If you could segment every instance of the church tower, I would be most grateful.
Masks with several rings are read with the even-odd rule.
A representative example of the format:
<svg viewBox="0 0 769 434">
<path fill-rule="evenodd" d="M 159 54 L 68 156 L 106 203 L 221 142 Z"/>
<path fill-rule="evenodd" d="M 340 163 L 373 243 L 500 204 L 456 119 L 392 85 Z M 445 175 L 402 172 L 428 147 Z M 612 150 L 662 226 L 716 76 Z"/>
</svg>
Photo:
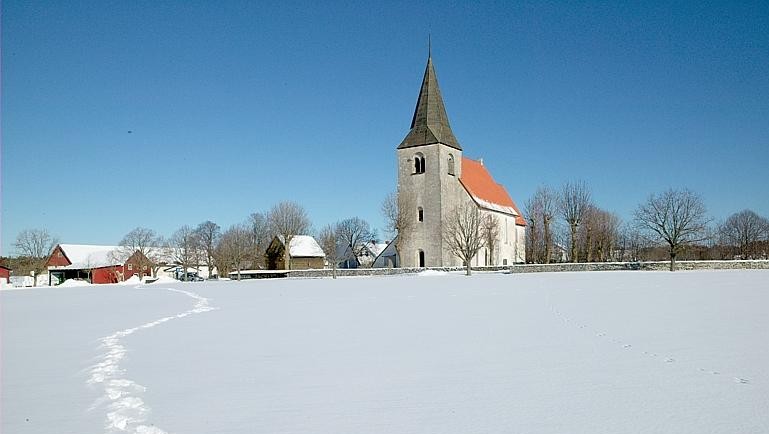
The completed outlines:
<svg viewBox="0 0 769 434">
<path fill-rule="evenodd" d="M 429 56 L 409 132 L 397 148 L 398 168 L 398 205 L 406 221 L 404 229 L 398 236 L 397 246 L 401 267 L 428 267 L 461 265 L 458 259 L 445 248 L 442 236 L 443 225 L 449 214 L 462 199 L 462 187 L 459 180 L 462 168 L 462 148 L 451 130 L 431 57 Z"/>
</svg>

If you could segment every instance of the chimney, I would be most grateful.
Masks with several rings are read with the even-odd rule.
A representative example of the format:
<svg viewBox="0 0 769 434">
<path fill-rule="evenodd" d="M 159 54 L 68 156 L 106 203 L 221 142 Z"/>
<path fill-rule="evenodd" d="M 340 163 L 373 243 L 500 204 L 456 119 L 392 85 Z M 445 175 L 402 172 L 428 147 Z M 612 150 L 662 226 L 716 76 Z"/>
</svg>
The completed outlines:
<svg viewBox="0 0 769 434">
<path fill-rule="evenodd" d="M 480 157 L 479 162 L 482 166 L 484 165 L 483 160 L 483 158 L 481 158 Z"/>
</svg>

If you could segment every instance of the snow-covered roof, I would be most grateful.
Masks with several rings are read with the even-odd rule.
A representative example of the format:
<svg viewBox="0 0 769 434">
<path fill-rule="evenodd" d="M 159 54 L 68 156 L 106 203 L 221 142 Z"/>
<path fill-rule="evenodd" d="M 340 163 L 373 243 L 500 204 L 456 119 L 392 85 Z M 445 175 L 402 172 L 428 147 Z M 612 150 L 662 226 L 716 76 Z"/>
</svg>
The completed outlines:
<svg viewBox="0 0 769 434">
<path fill-rule="evenodd" d="M 312 236 L 304 235 L 296 235 L 291 240 L 289 253 L 290 252 L 291 257 L 325 257 L 324 252 L 317 242 Z"/>
<path fill-rule="evenodd" d="M 368 249 L 372 256 L 376 257 L 380 255 L 383 250 L 388 246 L 388 243 L 382 243 L 370 242 L 365 244 L 366 248 Z"/>
<path fill-rule="evenodd" d="M 96 268 L 117 265 L 122 265 L 122 261 L 116 259 L 114 253 L 120 246 L 87 245 L 71 244 L 59 244 L 59 246 L 71 264 L 67 266 L 55 267 L 58 269 L 77 269 Z"/>
</svg>

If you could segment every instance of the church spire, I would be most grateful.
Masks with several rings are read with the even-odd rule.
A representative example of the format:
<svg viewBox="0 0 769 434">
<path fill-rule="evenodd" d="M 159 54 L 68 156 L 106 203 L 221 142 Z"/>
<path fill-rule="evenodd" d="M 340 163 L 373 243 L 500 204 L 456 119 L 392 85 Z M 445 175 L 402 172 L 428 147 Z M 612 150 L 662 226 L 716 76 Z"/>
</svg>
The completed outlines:
<svg viewBox="0 0 769 434">
<path fill-rule="evenodd" d="M 429 53 L 425 72 L 412 121 L 410 131 L 398 147 L 400 149 L 438 143 L 460 150 L 462 149 L 452 132 L 441 95 L 431 57 L 431 53 Z M 427 50 L 431 51 L 430 45 Z"/>
</svg>

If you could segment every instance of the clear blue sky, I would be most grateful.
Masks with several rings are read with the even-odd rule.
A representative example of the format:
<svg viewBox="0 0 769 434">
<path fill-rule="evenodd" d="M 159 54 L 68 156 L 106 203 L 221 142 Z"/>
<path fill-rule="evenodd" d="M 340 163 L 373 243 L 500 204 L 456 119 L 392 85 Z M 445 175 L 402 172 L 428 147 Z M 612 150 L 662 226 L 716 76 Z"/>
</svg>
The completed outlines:
<svg viewBox="0 0 769 434">
<path fill-rule="evenodd" d="M 224 228 L 285 199 L 304 204 L 315 226 L 357 215 L 381 228 L 380 201 L 396 188 L 395 149 L 408 130 L 426 60 L 428 32 L 432 34 L 434 60 L 452 127 L 469 158 L 481 158 L 521 207 L 538 185 L 585 179 L 598 205 L 627 219 L 644 197 L 670 187 L 687 187 L 702 194 L 713 217 L 718 220 L 747 207 L 769 217 L 769 2 L 514 2 L 402 2 L 289 2 L 117 1 L 50 2 L 2 1 L 2 254 L 7 254 L 19 230 L 44 226 L 66 243 L 113 244 L 138 225 L 169 235 L 182 224 L 194 225 L 210 218 Z"/>
</svg>

